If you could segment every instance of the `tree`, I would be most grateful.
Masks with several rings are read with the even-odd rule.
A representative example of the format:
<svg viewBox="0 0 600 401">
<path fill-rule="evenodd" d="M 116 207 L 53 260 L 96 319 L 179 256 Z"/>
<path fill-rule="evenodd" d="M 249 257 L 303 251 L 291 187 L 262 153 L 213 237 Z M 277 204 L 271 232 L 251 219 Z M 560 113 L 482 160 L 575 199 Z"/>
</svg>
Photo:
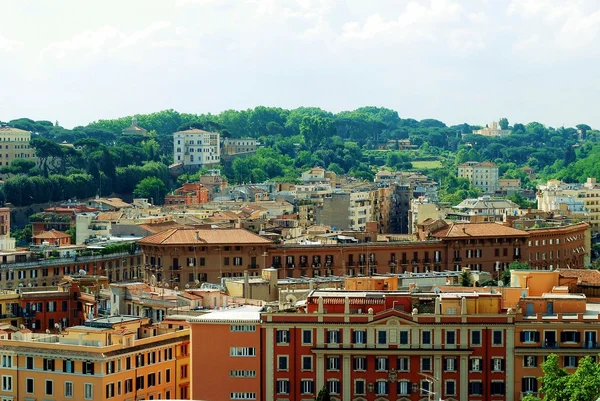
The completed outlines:
<svg viewBox="0 0 600 401">
<path fill-rule="evenodd" d="M 510 263 L 507 269 L 504 270 L 500 278 L 507 287 L 510 283 L 511 275 L 510 271 L 513 270 L 528 270 L 532 268 L 527 264 L 529 263 L 518 262 L 520 261 L 515 261 L 511 263 Z"/>
<path fill-rule="evenodd" d="M 564 162 L 565 166 L 567 166 L 576 161 L 576 156 L 574 148 L 571 146 L 567 146 L 565 150 L 564 157 Z"/>
<path fill-rule="evenodd" d="M 331 401 L 330 393 L 326 387 L 323 387 L 319 392 L 317 396 L 314 400 L 317 401 Z"/>
<path fill-rule="evenodd" d="M 463 270 L 459 278 L 461 285 L 462 286 L 467 287 L 471 287 L 473 284 L 473 279 L 471 273 L 467 270 Z"/>
<path fill-rule="evenodd" d="M 600 365 L 592 360 L 591 356 L 586 356 L 579 361 L 579 365 L 577 369 L 574 373 L 570 374 L 564 369 L 559 367 L 559 357 L 555 354 L 550 354 L 542 365 L 543 376 L 539 379 L 541 383 L 539 392 L 543 394 L 542 398 L 530 395 L 523 398 L 524 401 L 561 401 L 565 400 L 576 401 L 592 401 L 597 399 L 600 394 Z"/>
<path fill-rule="evenodd" d="M 509 122 L 507 118 L 504 117 L 500 119 L 498 123 L 501 129 L 503 130 L 507 130 L 509 126 Z"/>
<path fill-rule="evenodd" d="M 163 181 L 156 177 L 146 177 L 136 185 L 134 192 L 134 196 L 138 198 L 142 198 L 153 199 L 155 204 L 162 204 L 167 191 L 166 187 Z"/>
</svg>

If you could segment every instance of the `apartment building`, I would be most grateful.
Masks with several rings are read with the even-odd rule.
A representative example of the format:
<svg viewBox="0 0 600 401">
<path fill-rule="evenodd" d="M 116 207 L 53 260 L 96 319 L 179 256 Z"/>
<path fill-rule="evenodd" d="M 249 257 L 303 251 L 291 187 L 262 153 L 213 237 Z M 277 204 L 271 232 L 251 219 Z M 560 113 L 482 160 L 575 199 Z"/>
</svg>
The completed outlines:
<svg viewBox="0 0 600 401">
<path fill-rule="evenodd" d="M 34 149 L 30 147 L 31 132 L 11 127 L 4 125 L 0 125 L 0 166 L 8 166 L 16 159 L 24 159 L 38 162 Z"/>
<path fill-rule="evenodd" d="M 326 289 L 312 291 L 302 311 L 287 313 L 248 307 L 210 314 L 190 321 L 194 351 L 191 362 L 193 373 L 192 395 L 193 399 L 220 400 L 248 399 L 281 400 L 311 400 L 325 386 L 336 400 L 418 400 L 436 398 L 459 400 L 499 400 L 512 399 L 514 378 L 512 373 L 513 329 L 510 316 L 500 313 L 501 295 L 489 293 L 427 293 L 415 294 L 399 291 L 333 291 Z M 223 388 L 207 385 L 212 379 L 230 376 L 231 387 Z M 206 345 L 206 338 L 213 337 L 215 332 L 227 340 L 210 347 Z M 220 360 L 217 367 L 210 360 Z"/>
<path fill-rule="evenodd" d="M 538 209 L 548 212 L 550 212 L 562 209 L 561 204 L 565 204 L 565 206 L 568 210 L 570 204 L 573 213 L 577 214 L 582 218 L 587 218 L 587 221 L 590 225 L 593 234 L 600 232 L 600 185 L 596 182 L 596 178 L 588 178 L 585 184 L 567 184 L 557 180 L 549 180 L 546 184 L 538 185 L 537 202 L 538 200 Z M 574 200 L 583 202 L 588 215 L 581 214 L 581 209 L 572 201 L 561 200 L 561 198 L 570 197 Z"/>
<path fill-rule="evenodd" d="M 175 132 L 173 135 L 174 145 L 174 159 L 175 163 L 183 163 L 183 167 L 198 169 L 218 164 L 220 163 L 220 134 L 197 129 L 190 129 L 188 130 Z"/>
<path fill-rule="evenodd" d="M 198 205 L 207 203 L 209 200 L 209 189 L 198 183 L 187 183 L 173 191 L 165 196 L 164 203 L 166 205 Z"/>
<path fill-rule="evenodd" d="M 341 230 L 363 231 L 366 227 L 366 223 L 373 218 L 373 205 L 369 190 L 354 190 L 352 191 L 334 191 L 327 197 L 323 198 L 322 203 L 315 210 L 315 224 L 331 226 Z"/>
<path fill-rule="evenodd" d="M 491 137 L 503 137 L 507 136 L 511 134 L 511 130 L 502 130 L 497 121 L 493 121 L 485 126 L 487 127 L 477 130 L 473 130 L 473 134 Z"/>
<path fill-rule="evenodd" d="M 227 138 L 223 141 L 222 152 L 223 156 L 232 156 L 240 154 L 247 154 L 256 152 L 257 144 L 257 140 L 252 138 Z"/>
<path fill-rule="evenodd" d="M 258 275 L 261 268 L 266 266 L 268 259 L 267 249 L 273 242 L 244 229 L 198 229 L 188 227 L 170 229 L 147 237 L 137 242 L 144 254 L 144 280 L 148 282 L 153 275 L 158 282 L 164 282 L 172 286 L 182 286 L 186 284 L 194 285 L 198 282 L 218 283 L 222 277 L 241 277 L 245 270 L 251 271 L 251 275 Z"/>
<path fill-rule="evenodd" d="M 2 385 L 0 389 L 0 399 L 29 401 L 43 399 L 108 400 L 120 401 L 150 399 L 188 399 L 190 374 L 189 363 L 189 329 L 182 326 L 171 328 L 151 324 L 149 319 L 128 316 L 94 319 L 82 325 L 70 327 L 57 333 L 33 333 L 26 328 L 15 332 L 0 331 L 0 352 L 2 359 Z"/>
<path fill-rule="evenodd" d="M 498 167 L 496 164 L 486 161 L 482 162 L 470 161 L 458 165 L 458 178 L 466 178 L 476 187 L 488 194 L 492 194 L 499 189 L 499 182 Z"/>
<path fill-rule="evenodd" d="M 505 221 L 507 216 L 516 215 L 519 209 L 519 205 L 507 199 L 499 198 L 494 198 L 488 195 L 477 198 L 469 198 L 464 200 L 457 205 L 452 207 L 454 210 L 448 213 L 448 218 L 466 222 L 500 222 Z"/>
<path fill-rule="evenodd" d="M 15 250 L 15 239 L 10 236 L 10 208 L 1 207 L 0 210 L 0 250 Z"/>
</svg>

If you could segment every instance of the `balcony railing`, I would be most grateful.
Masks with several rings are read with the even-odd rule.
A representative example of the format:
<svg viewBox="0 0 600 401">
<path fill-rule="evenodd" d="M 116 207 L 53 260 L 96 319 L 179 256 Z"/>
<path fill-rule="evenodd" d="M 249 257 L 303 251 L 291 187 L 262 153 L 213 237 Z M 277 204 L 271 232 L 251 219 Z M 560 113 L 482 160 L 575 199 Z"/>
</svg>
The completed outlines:
<svg viewBox="0 0 600 401">
<path fill-rule="evenodd" d="M 462 258 L 460 257 L 456 257 L 452 260 L 455 262 L 461 262 L 462 260 Z"/>
<path fill-rule="evenodd" d="M 255 269 L 259 268 L 259 265 L 257 264 L 248 264 L 248 269 Z"/>
</svg>

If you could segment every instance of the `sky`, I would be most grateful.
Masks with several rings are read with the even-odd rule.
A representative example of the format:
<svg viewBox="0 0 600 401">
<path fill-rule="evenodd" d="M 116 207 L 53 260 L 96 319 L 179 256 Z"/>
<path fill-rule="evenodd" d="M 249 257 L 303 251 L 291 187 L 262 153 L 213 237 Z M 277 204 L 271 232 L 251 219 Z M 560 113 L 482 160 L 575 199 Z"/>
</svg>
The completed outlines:
<svg viewBox="0 0 600 401">
<path fill-rule="evenodd" d="M 55 121 L 68 128 L 98 120 L 171 109 L 192 113 L 216 113 L 229 109 L 248 109 L 259 105 L 289 108 L 311 105 L 335 112 L 366 106 L 380 106 L 397 110 L 401 118 L 436 118 L 450 125 L 466 122 L 481 125 L 506 116 L 510 123 L 537 121 L 549 126 L 573 126 L 583 122 L 600 129 L 598 106 L 600 83 L 600 0 L 589 0 L 164 0 L 42 1 L 0 0 L 0 122 L 22 117 Z"/>
</svg>

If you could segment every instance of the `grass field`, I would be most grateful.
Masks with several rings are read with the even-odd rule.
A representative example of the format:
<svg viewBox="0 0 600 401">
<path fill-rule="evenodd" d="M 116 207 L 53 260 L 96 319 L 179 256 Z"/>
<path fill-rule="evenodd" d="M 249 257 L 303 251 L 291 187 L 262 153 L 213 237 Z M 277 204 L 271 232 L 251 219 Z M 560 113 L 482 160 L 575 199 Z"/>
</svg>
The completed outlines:
<svg viewBox="0 0 600 401">
<path fill-rule="evenodd" d="M 438 160 L 434 160 L 430 161 L 413 161 L 411 162 L 413 166 L 414 169 L 434 169 L 441 168 L 442 166 L 441 162 Z"/>
</svg>

